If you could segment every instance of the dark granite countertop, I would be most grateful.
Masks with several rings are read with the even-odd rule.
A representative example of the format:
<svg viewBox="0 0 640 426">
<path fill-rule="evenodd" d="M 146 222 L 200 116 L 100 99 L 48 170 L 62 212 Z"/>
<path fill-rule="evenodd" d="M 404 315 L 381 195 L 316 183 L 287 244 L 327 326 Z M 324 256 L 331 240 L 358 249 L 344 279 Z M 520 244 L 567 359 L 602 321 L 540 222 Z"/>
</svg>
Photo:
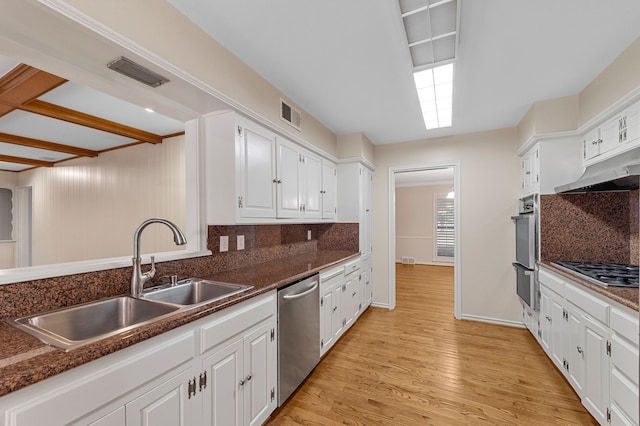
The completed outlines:
<svg viewBox="0 0 640 426">
<path fill-rule="evenodd" d="M 242 268 L 222 272 L 203 278 L 226 282 L 252 284 L 253 288 L 231 297 L 190 309 L 180 310 L 176 314 L 118 335 L 66 352 L 48 346 L 31 336 L 3 322 L 0 322 L 0 396 L 4 395 L 114 352 L 199 319 L 230 306 L 267 292 L 290 284 L 346 260 L 357 257 L 358 253 L 346 251 L 327 251 L 312 252 Z"/>
<path fill-rule="evenodd" d="M 568 279 L 574 282 L 582 285 L 615 301 L 634 310 L 639 311 L 640 297 L 640 293 L 638 288 L 606 287 L 600 286 L 580 277 L 570 273 L 558 267 L 550 262 L 542 261 L 539 264 Z"/>
</svg>

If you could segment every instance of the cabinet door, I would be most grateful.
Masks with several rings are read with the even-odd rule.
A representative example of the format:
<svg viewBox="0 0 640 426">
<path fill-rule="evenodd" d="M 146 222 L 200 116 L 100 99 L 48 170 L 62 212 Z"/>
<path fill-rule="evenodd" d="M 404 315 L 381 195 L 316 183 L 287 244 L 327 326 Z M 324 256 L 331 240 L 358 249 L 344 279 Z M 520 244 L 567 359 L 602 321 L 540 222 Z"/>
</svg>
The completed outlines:
<svg viewBox="0 0 640 426">
<path fill-rule="evenodd" d="M 570 305 L 567 307 L 568 323 L 568 343 L 566 349 L 566 353 L 568 376 L 569 381 L 578 395 L 582 397 L 583 391 L 585 370 L 584 353 L 584 327 L 582 321 L 582 314 L 575 308 Z"/>
<path fill-rule="evenodd" d="M 624 121 L 623 125 L 627 127 L 623 130 L 626 142 L 632 142 L 640 140 L 640 101 L 627 109 L 623 115 Z"/>
<path fill-rule="evenodd" d="M 337 213 L 337 169 L 335 164 L 324 159 L 322 162 L 322 219 L 336 219 Z"/>
<path fill-rule="evenodd" d="M 239 134 L 239 174 L 238 178 L 239 184 L 239 197 L 238 204 L 241 217 L 276 217 L 276 185 L 275 181 L 276 175 L 276 149 L 275 138 L 271 133 L 255 124 L 251 123 L 243 123 L 244 127 L 240 127 Z M 212 185 L 225 185 L 225 182 L 213 182 Z"/>
<path fill-rule="evenodd" d="M 588 160 L 595 157 L 599 154 L 600 138 L 600 128 L 596 128 L 589 132 L 584 135 L 583 140 L 583 160 Z"/>
<path fill-rule="evenodd" d="M 609 333 L 605 327 L 586 315 L 583 319 L 585 331 L 585 346 L 584 350 L 585 372 L 583 404 L 592 415 L 602 424 L 606 423 L 607 413 L 607 408 L 609 404 L 609 358 L 607 354 L 608 335 Z"/>
<path fill-rule="evenodd" d="M 541 287 L 540 296 L 540 309 L 541 313 L 540 328 L 540 339 L 541 345 L 547 354 L 551 357 L 551 320 L 552 322 L 551 313 L 551 299 L 545 287 Z"/>
<path fill-rule="evenodd" d="M 373 278 L 372 272 L 372 268 L 368 268 L 365 272 L 365 291 L 364 289 L 365 297 L 364 295 L 365 302 L 365 306 L 369 306 L 372 302 L 372 295 L 373 297 L 372 288 L 372 276 Z"/>
<path fill-rule="evenodd" d="M 304 180 L 303 203 L 303 212 L 305 218 L 318 219 L 322 218 L 322 163 L 320 158 L 308 153 L 304 155 L 304 171 L 303 176 Z"/>
<path fill-rule="evenodd" d="M 241 398 L 244 383 L 242 354 L 243 350 L 243 340 L 239 339 L 203 360 L 203 366 L 209 377 L 207 388 L 202 392 L 203 404 L 203 424 L 213 426 L 242 425 L 242 406 L 243 402 Z"/>
<path fill-rule="evenodd" d="M 341 302 L 343 314 L 344 321 L 344 327 L 345 331 L 350 326 L 353 321 L 354 317 L 353 302 L 353 297 L 352 293 L 354 286 L 353 282 L 353 278 L 346 281 L 343 287 L 342 298 Z"/>
<path fill-rule="evenodd" d="M 125 407 L 120 407 L 112 412 L 97 420 L 88 424 L 88 426 L 121 426 L 126 424 L 126 420 Z"/>
<path fill-rule="evenodd" d="M 268 321 L 244 338 L 244 373 L 245 379 L 243 391 L 244 395 L 244 424 L 253 425 L 261 425 L 276 407 L 275 390 L 277 375 L 275 369 L 277 352 L 275 340 L 271 341 L 271 335 L 275 336 L 274 324 Z"/>
<path fill-rule="evenodd" d="M 360 249 L 362 256 L 372 252 L 372 182 L 373 176 L 370 170 L 363 167 L 361 170 L 361 193 L 362 200 L 360 218 L 361 216 L 360 229 Z"/>
<path fill-rule="evenodd" d="M 334 344 L 343 332 L 345 323 L 344 318 L 342 305 L 343 285 L 338 285 L 333 292 L 331 326 L 333 336 Z"/>
<path fill-rule="evenodd" d="M 333 317 L 333 310 L 334 306 L 333 299 L 334 288 L 330 288 L 321 296 L 320 317 L 320 336 L 321 340 L 320 345 L 321 351 L 321 355 L 325 353 L 328 348 L 333 344 L 333 331 L 332 327 Z"/>
<path fill-rule="evenodd" d="M 303 158 L 297 147 L 287 141 L 282 140 L 278 140 L 277 147 L 278 156 L 277 157 L 277 180 L 278 184 L 277 193 L 277 216 L 280 218 L 298 218 L 303 216 L 302 203 L 299 197 L 302 191 L 302 182 Z"/>
<path fill-rule="evenodd" d="M 551 357 L 554 362 L 563 372 L 566 372 L 565 365 L 564 349 L 563 346 L 565 331 L 564 308 L 564 304 L 562 299 L 551 292 L 550 302 L 551 320 L 551 339 L 550 341 Z"/>
<path fill-rule="evenodd" d="M 192 424 L 192 414 L 194 410 L 201 409 L 195 398 L 188 398 L 188 381 L 193 379 L 192 369 L 188 368 L 172 378 L 132 401 L 125 406 L 127 426 L 184 426 Z"/>
<path fill-rule="evenodd" d="M 601 141 L 599 150 L 599 154 L 605 153 L 619 146 L 622 142 L 620 130 L 621 120 L 621 116 L 616 116 L 616 117 L 606 122 L 601 126 L 600 135 Z"/>
</svg>

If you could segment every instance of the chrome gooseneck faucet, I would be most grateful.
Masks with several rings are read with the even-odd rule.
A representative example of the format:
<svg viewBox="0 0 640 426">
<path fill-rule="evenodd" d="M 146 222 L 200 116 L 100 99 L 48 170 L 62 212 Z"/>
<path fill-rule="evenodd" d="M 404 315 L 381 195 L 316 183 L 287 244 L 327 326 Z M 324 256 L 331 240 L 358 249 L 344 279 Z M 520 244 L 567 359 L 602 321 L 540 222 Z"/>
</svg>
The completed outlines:
<svg viewBox="0 0 640 426">
<path fill-rule="evenodd" d="M 149 225 L 153 223 L 160 223 L 169 227 L 173 233 L 176 245 L 182 245 L 186 244 L 186 239 L 184 235 L 178 227 L 168 220 L 157 218 L 150 218 L 152 219 L 145 220 L 137 229 L 134 234 L 133 241 L 133 269 L 131 281 L 131 295 L 138 298 L 141 294 L 145 283 L 146 282 L 154 277 L 156 271 L 155 266 L 155 260 L 154 256 L 151 256 L 151 269 L 143 274 L 141 269 L 140 240 L 142 231 Z"/>
</svg>

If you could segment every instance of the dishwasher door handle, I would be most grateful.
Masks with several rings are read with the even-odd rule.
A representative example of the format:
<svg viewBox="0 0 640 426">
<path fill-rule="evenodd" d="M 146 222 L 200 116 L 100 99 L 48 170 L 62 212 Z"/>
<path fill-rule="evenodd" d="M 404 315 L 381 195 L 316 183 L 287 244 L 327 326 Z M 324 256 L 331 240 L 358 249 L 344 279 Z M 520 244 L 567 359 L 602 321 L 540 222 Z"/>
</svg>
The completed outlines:
<svg viewBox="0 0 640 426">
<path fill-rule="evenodd" d="M 317 288 L 318 284 L 317 280 L 312 287 L 300 293 L 299 293 L 284 295 L 283 298 L 287 300 L 296 299 L 304 296 L 312 292 Z"/>
</svg>

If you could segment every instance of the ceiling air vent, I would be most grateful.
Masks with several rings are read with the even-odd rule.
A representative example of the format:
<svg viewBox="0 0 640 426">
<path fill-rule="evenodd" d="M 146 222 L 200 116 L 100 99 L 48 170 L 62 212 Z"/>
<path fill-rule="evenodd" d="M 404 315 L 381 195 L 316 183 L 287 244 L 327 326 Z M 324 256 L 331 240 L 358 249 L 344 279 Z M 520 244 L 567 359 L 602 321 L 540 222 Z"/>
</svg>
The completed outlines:
<svg viewBox="0 0 640 426">
<path fill-rule="evenodd" d="M 296 129 L 301 131 L 301 113 L 289 105 L 283 100 L 281 98 L 281 106 L 280 110 L 281 114 L 281 119 L 289 124 Z"/>
<path fill-rule="evenodd" d="M 107 67 L 133 79 L 140 82 L 155 88 L 170 81 L 168 79 L 124 57 L 121 57 L 107 64 Z"/>
</svg>

